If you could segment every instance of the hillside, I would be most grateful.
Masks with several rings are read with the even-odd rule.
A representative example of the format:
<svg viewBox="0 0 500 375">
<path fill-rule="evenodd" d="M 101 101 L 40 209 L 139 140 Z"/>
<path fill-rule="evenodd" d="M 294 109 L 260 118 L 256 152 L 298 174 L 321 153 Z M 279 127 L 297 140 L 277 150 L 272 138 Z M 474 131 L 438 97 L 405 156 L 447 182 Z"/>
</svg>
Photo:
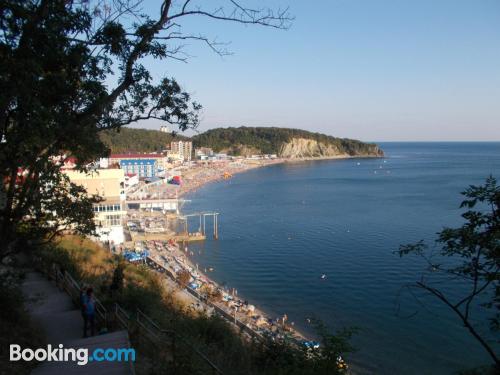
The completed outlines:
<svg viewBox="0 0 500 375">
<path fill-rule="evenodd" d="M 227 153 L 231 155 L 276 154 L 285 158 L 320 157 L 343 156 L 383 156 L 383 152 L 374 144 L 370 144 L 355 140 L 332 137 L 324 134 L 310 132 L 298 129 L 270 127 L 239 127 L 237 128 L 220 128 L 212 129 L 191 138 L 195 147 L 211 147 L 214 151 Z M 116 153 L 128 151 L 149 152 L 159 151 L 168 147 L 173 139 L 185 140 L 190 138 L 184 136 L 165 133 L 156 130 L 123 128 L 119 131 L 106 131 L 101 134 L 101 139 L 110 148 L 112 153 Z"/>
<path fill-rule="evenodd" d="M 290 158 L 313 157 L 346 156 L 383 156 L 383 151 L 379 149 L 377 145 L 349 139 L 338 138 L 318 133 L 314 133 L 298 129 L 267 127 L 241 127 L 237 128 L 219 128 L 209 130 L 192 138 L 195 147 L 203 146 L 212 148 L 217 152 L 225 152 L 232 155 L 267 154 L 276 154 L 282 157 Z"/>
<path fill-rule="evenodd" d="M 111 151 L 111 153 L 118 153 L 128 151 L 149 152 L 160 151 L 170 147 L 170 142 L 175 139 L 179 140 L 183 140 L 188 138 L 178 135 L 173 136 L 171 133 L 166 133 L 155 130 L 141 129 L 127 128 L 123 128 L 119 131 L 113 130 L 105 131 L 100 134 L 100 138 Z"/>
</svg>

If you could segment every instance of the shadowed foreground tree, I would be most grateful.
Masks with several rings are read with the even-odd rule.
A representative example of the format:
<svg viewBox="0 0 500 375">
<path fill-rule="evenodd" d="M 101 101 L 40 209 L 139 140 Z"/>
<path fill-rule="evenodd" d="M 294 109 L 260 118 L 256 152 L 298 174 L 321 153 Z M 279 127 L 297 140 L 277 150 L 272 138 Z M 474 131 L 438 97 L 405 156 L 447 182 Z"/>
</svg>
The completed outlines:
<svg viewBox="0 0 500 375">
<path fill-rule="evenodd" d="M 47 224 L 47 212 L 56 213 L 58 220 L 69 221 L 67 228 L 92 234 L 92 200 L 75 186 L 66 181 L 67 194 L 62 194 L 59 184 L 64 178 L 59 161 L 62 156 L 76 158 L 78 170 L 88 170 L 88 163 L 108 152 L 98 135 L 101 130 L 116 129 L 139 120 L 154 119 L 172 124 L 181 130 L 196 127 L 201 106 L 192 100 L 172 77 L 154 78 L 147 65 L 151 59 L 187 61 L 188 56 L 184 49 L 186 41 L 200 41 L 220 55 L 227 54 L 224 43 L 184 30 L 182 26 L 186 18 L 204 17 L 219 21 L 230 21 L 243 24 L 253 24 L 282 29 L 289 27 L 291 19 L 286 10 L 250 9 L 233 0 L 222 0 L 210 2 L 185 0 L 181 2 L 168 0 L 158 1 L 157 15 L 147 16 L 141 8 L 141 1 L 133 0 L 0 0 L 0 239 L 0 259 L 15 251 L 21 236 L 34 240 L 51 236 L 63 226 Z"/>
<path fill-rule="evenodd" d="M 181 287 L 184 288 L 188 285 L 191 278 L 191 277 L 190 273 L 186 270 L 182 270 L 177 273 L 177 279 Z"/>
<path fill-rule="evenodd" d="M 473 312 L 479 308 L 485 309 L 491 313 L 490 324 L 491 331 L 496 335 L 500 328 L 500 189 L 495 178 L 490 176 L 482 186 L 471 186 L 462 193 L 466 198 L 460 206 L 468 209 L 462 216 L 465 222 L 460 228 L 445 228 L 438 235 L 437 242 L 441 248 L 437 253 L 421 241 L 415 244 L 401 246 L 398 252 L 400 256 L 414 254 L 424 259 L 428 265 L 428 273 L 422 275 L 421 279 L 414 284 L 409 286 L 423 290 L 441 301 L 454 313 L 468 331 L 487 352 L 498 370 L 500 370 L 500 360 L 494 342 L 486 338 L 485 333 L 481 332 L 478 326 L 478 322 L 472 319 Z M 447 287 L 450 290 L 454 288 L 464 291 L 463 295 L 457 300 L 450 298 L 446 291 Z M 496 345 L 500 342 L 497 338 Z"/>
</svg>

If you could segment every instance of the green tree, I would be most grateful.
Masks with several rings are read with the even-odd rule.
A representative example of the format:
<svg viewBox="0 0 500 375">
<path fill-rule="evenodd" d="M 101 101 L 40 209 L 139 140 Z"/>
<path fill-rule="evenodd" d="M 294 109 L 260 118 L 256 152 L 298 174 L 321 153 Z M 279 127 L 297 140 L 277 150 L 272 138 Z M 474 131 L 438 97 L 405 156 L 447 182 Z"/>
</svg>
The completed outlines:
<svg viewBox="0 0 500 375">
<path fill-rule="evenodd" d="M 185 270 L 179 270 L 181 271 L 177 272 L 177 280 L 179 284 L 182 288 L 185 288 L 188 284 L 191 278 L 191 276 L 189 272 Z"/>
<path fill-rule="evenodd" d="M 67 181 L 64 187 L 68 193 L 63 195 L 58 184 L 64 179 L 60 163 L 54 162 L 63 155 L 76 158 L 80 170 L 87 170 L 91 161 L 109 152 L 99 137 L 100 131 L 116 129 L 139 120 L 153 119 L 170 123 L 182 130 L 197 126 L 201 106 L 192 100 L 172 77 L 154 79 L 146 64 L 150 59 L 187 61 L 187 55 L 183 48 L 185 41 L 200 41 L 219 54 L 226 55 L 225 45 L 201 35 L 185 31 L 182 26 L 186 18 L 206 17 L 215 20 L 286 28 L 291 19 L 286 11 L 276 13 L 269 9 L 255 10 L 243 6 L 233 0 L 223 0 L 210 4 L 186 0 L 181 2 L 166 0 L 159 2 L 157 16 L 148 16 L 140 9 L 141 1 L 125 0 L 102 1 L 78 0 L 0 0 L 0 169 L 2 189 L 0 189 L 0 258 L 13 251 L 21 231 L 32 238 L 51 236 L 56 226 L 44 227 L 48 210 L 53 210 L 63 217 L 69 214 L 72 228 L 78 228 L 83 233 L 90 233 L 94 230 L 91 218 L 92 200 Z M 24 176 L 19 184 L 20 174 Z"/>
<path fill-rule="evenodd" d="M 124 286 L 124 273 L 125 265 L 122 261 L 116 265 L 115 271 L 114 269 L 112 280 L 110 285 L 110 289 L 111 293 L 118 293 L 122 291 Z"/>
<path fill-rule="evenodd" d="M 265 154 L 275 154 L 280 155 L 285 144 L 289 142 L 294 138 L 301 138 L 314 140 L 326 146 L 330 146 L 337 150 L 338 154 L 345 154 L 353 156 L 358 155 L 383 156 L 383 151 L 379 149 L 377 145 L 365 143 L 357 140 L 338 138 L 319 133 L 315 133 L 299 129 L 270 127 L 239 127 L 237 128 L 215 128 L 194 136 L 193 140 L 195 147 L 209 147 L 213 149 L 217 152 L 224 150 L 234 155 L 240 155 L 242 146 L 246 146 Z M 322 156 L 320 155 L 310 155 L 313 156 Z"/>
<path fill-rule="evenodd" d="M 495 178 L 490 176 L 482 186 L 471 186 L 462 193 L 465 198 L 460 207 L 468 209 L 462 216 L 465 222 L 460 228 L 445 228 L 438 235 L 437 242 L 441 248 L 437 253 L 433 251 L 422 241 L 416 244 L 405 245 L 401 246 L 398 252 L 400 256 L 414 254 L 424 259 L 428 266 L 428 270 L 421 279 L 411 286 L 423 290 L 443 302 L 457 317 L 468 331 L 487 352 L 491 357 L 495 365 L 500 369 L 500 361 L 494 346 L 479 329 L 477 323 L 470 318 L 475 308 L 483 308 L 491 312 L 490 329 L 496 333 L 500 327 L 500 200 L 500 189 Z M 453 289 L 463 288 L 464 294 L 457 300 L 453 299 L 447 294 L 446 287 Z"/>
</svg>

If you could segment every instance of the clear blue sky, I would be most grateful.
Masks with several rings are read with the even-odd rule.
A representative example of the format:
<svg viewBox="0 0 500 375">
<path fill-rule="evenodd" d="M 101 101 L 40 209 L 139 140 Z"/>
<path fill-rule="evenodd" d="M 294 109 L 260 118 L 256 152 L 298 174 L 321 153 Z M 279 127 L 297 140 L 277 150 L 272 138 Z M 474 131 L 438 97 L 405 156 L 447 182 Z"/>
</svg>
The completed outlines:
<svg viewBox="0 0 500 375">
<path fill-rule="evenodd" d="M 185 32 L 200 33 L 232 43 L 229 47 L 234 55 L 221 58 L 201 44 L 192 43 L 186 50 L 193 56 L 187 64 L 171 61 L 151 64 L 156 76 L 172 76 L 204 106 L 201 130 L 223 126 L 271 126 L 294 127 L 368 141 L 500 140 L 500 0 L 370 0 L 258 1 L 239 0 L 244 4 L 278 7 L 290 5 L 290 11 L 296 18 L 290 30 L 284 31 L 256 26 L 245 26 L 195 17 L 183 22 Z M 143 8 L 153 15 L 160 1 L 149 0 Z M 138 126 L 152 128 L 159 127 L 159 123 L 149 122 Z M 226 0 L 209 0 L 200 3 L 216 5 Z"/>
</svg>

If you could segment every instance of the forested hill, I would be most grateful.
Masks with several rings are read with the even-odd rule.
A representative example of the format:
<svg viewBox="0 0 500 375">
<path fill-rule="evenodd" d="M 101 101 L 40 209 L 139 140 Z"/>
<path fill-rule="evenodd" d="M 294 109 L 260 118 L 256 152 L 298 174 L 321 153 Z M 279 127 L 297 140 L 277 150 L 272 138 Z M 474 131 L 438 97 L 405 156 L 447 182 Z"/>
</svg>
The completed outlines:
<svg viewBox="0 0 500 375">
<path fill-rule="evenodd" d="M 161 151 L 170 147 L 170 142 L 173 140 L 184 140 L 188 138 L 178 135 L 174 136 L 170 133 L 166 133 L 155 130 L 144 129 L 122 128 L 120 131 L 112 130 L 101 132 L 100 136 L 102 141 L 109 147 L 112 153 L 119 153 L 128 151 L 147 152 Z"/>
<path fill-rule="evenodd" d="M 340 155 L 361 156 L 382 156 L 383 152 L 374 144 L 370 144 L 355 140 L 334 137 L 323 134 L 297 129 L 270 127 L 240 127 L 236 128 L 218 128 L 209 130 L 192 138 L 195 147 L 203 146 L 212 148 L 217 152 L 224 152 L 234 155 L 245 155 L 254 153 L 275 154 L 284 157 L 296 158 L 303 157 L 319 157 Z"/>
<path fill-rule="evenodd" d="M 275 154 L 287 158 L 343 156 L 382 156 L 383 152 L 379 149 L 377 145 L 349 139 L 338 138 L 318 133 L 314 133 L 298 129 L 270 127 L 241 127 L 237 128 L 222 128 L 212 129 L 191 138 L 195 147 L 209 147 L 218 152 L 223 152 L 232 155 Z M 110 148 L 112 153 L 117 153 L 129 151 L 144 152 L 151 152 L 163 150 L 170 147 L 171 140 L 188 140 L 188 137 L 166 133 L 155 130 L 123 128 L 118 132 L 114 130 L 101 133 L 101 139 Z"/>
</svg>

